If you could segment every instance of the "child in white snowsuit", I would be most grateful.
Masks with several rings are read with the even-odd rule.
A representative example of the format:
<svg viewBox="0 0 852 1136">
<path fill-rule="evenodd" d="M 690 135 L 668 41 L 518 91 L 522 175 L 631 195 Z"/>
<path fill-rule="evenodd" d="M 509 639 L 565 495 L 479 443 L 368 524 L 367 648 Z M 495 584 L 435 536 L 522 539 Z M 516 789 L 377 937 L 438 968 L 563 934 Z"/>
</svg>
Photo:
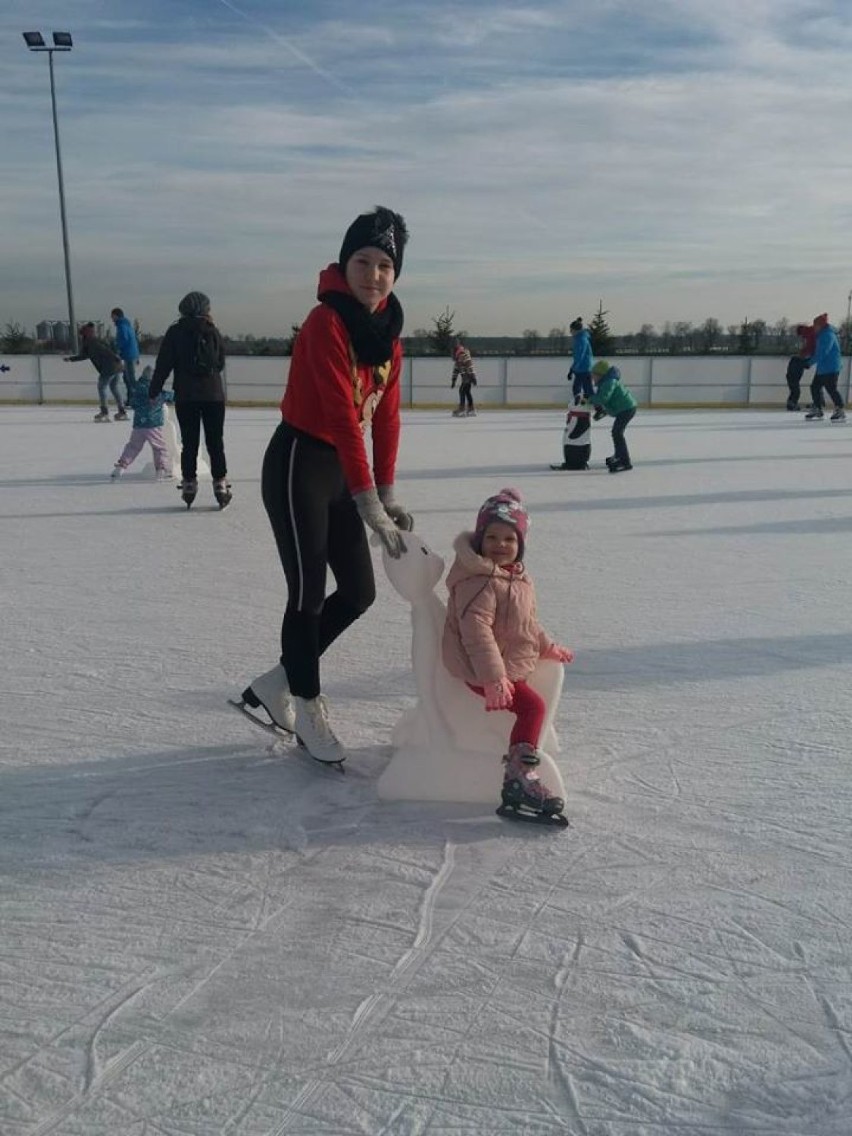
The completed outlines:
<svg viewBox="0 0 852 1136">
<path fill-rule="evenodd" d="M 555 643 L 537 621 L 535 587 L 522 561 L 529 518 L 518 491 L 507 487 L 485 501 L 478 513 L 475 531 L 461 533 L 453 544 L 457 556 L 446 578 L 449 593 L 442 645 L 443 662 L 449 671 L 485 699 L 486 711 L 509 710 L 516 716 L 505 762 L 504 784 L 519 786 L 531 807 L 546 813 L 561 813 L 564 805 L 541 780 L 535 768 L 541 763 L 537 748 L 546 713 L 544 699 L 526 682 L 541 658 L 570 664 L 574 652 Z"/>
<path fill-rule="evenodd" d="M 131 398 L 133 417 L 131 436 L 115 464 L 111 477 L 116 480 L 129 467 L 147 443 L 151 446 L 157 478 L 168 478 L 172 476 L 171 460 L 164 431 L 165 419 L 165 403 L 174 401 L 174 392 L 162 390 L 155 400 L 149 401 L 149 391 L 152 369 L 147 365 L 133 387 Z"/>
</svg>

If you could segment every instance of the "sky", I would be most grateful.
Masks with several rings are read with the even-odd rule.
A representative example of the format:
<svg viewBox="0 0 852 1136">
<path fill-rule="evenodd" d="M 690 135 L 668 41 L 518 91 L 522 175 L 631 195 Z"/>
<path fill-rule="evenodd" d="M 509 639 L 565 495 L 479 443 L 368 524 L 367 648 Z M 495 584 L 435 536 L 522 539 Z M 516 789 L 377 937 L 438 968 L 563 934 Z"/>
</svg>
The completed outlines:
<svg viewBox="0 0 852 1136">
<path fill-rule="evenodd" d="M 381 202 L 404 213 L 412 234 L 398 288 L 410 334 L 450 308 L 457 329 L 480 335 L 544 333 L 603 307 L 616 334 L 677 320 L 803 319 L 823 310 L 842 323 L 852 288 L 846 241 L 852 222 L 852 156 L 846 143 L 852 95 L 852 7 L 840 0 L 688 0 L 508 3 L 490 0 L 408 2 L 251 0 L 6 0 L 0 12 L 2 270 L 0 274 L 0 325 L 67 316 L 47 59 L 26 52 L 23 30 L 69 30 L 75 49 L 55 61 L 76 315 L 101 320 L 119 304 L 148 331 L 163 331 L 184 292 L 199 288 L 211 296 L 217 321 L 228 334 L 286 335 L 314 303 L 317 271 L 335 258 L 353 216 Z"/>
<path fill-rule="evenodd" d="M 492 412 L 460 421 L 439 410 L 404 412 L 396 494 L 415 515 L 415 534 L 450 565 L 455 535 L 473 525 L 479 503 L 505 483 L 520 489 L 531 513 L 525 555 L 545 629 L 575 652 L 558 705 L 554 757 L 565 783 L 568 830 L 545 830 L 497 818 L 501 751 L 476 803 L 379 798 L 401 716 L 414 708 L 425 647 L 422 618 L 392 587 L 374 550 L 378 602 L 324 654 L 321 674 L 332 723 L 348 751 L 346 776 L 320 767 L 258 729 L 226 703 L 277 660 L 285 585 L 259 489 L 260 460 L 278 418 L 275 408 L 229 409 L 224 433 L 235 501 L 220 513 L 207 476 L 189 513 L 171 483 L 154 481 L 147 450 L 118 483 L 108 478 L 129 424 L 93 425 L 86 406 L 0 406 L 1 521 L 18 539 L 3 541 L 0 694 L 0 1132 L 22 1136 L 849 1136 L 852 1111 L 852 783 L 850 779 L 852 615 L 843 574 L 852 554 L 851 430 L 776 411 L 640 411 L 627 431 L 635 469 L 612 477 L 603 466 L 611 444 L 606 423 L 592 425 L 592 469 L 551 473 L 547 461 L 561 457 L 562 415 L 555 410 Z"/>
</svg>

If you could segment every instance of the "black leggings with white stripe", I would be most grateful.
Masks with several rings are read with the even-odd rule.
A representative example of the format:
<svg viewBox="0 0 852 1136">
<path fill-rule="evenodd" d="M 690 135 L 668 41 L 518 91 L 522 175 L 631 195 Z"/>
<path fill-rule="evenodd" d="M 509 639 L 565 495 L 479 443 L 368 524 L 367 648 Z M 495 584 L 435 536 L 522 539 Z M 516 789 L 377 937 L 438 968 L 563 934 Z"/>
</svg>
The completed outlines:
<svg viewBox="0 0 852 1136">
<path fill-rule="evenodd" d="M 272 527 L 287 582 L 288 598 L 281 630 L 281 659 L 293 694 L 310 700 L 320 693 L 319 660 L 329 645 L 375 601 L 375 579 L 365 530 L 345 481 L 335 448 L 281 422 L 267 448 L 262 467 L 262 498 Z M 327 598 L 325 594 L 328 569 L 338 586 Z"/>
</svg>

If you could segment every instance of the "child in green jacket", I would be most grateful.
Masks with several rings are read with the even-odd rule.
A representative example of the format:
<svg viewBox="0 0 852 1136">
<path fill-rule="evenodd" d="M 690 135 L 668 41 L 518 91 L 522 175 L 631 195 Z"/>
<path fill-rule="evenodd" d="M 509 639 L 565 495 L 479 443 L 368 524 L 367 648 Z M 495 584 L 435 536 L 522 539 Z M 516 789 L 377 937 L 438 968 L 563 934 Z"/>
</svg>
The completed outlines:
<svg viewBox="0 0 852 1136">
<path fill-rule="evenodd" d="M 605 460 L 610 473 L 633 469 L 624 435 L 625 429 L 636 414 L 637 402 L 631 391 L 622 384 L 619 369 L 604 360 L 599 360 L 592 369 L 592 377 L 595 384 L 595 390 L 591 400 L 596 409 L 594 416 L 596 420 L 608 414 L 615 416 L 612 432 L 615 454 Z"/>
</svg>

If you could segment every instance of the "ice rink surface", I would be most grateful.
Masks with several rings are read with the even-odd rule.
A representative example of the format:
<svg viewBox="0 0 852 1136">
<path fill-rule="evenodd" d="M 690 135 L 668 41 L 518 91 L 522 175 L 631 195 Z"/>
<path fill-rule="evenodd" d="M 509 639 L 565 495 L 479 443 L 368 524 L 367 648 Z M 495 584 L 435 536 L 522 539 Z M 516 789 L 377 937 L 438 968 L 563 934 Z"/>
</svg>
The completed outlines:
<svg viewBox="0 0 852 1136">
<path fill-rule="evenodd" d="M 852 428 L 775 412 L 640 412 L 628 433 L 635 470 L 611 476 L 601 466 L 611 450 L 605 422 L 593 427 L 593 470 L 561 474 L 561 412 L 492 412 L 459 421 L 442 412 L 405 412 L 397 491 L 428 543 L 445 557 L 488 493 L 516 485 L 531 507 L 527 562 L 537 582 L 541 622 L 574 651 L 557 719 L 571 828 L 561 833 L 499 820 L 488 807 L 378 803 L 374 783 L 389 759 L 390 728 L 413 699 L 409 611 L 377 568 L 379 602 L 326 656 L 323 678 L 335 728 L 352 753 L 346 777 L 317 767 L 255 729 L 225 703 L 277 659 L 284 584 L 258 490 L 261 457 L 278 417 L 274 410 L 229 410 L 225 429 L 234 504 L 218 513 L 208 480 L 188 514 L 171 483 L 155 483 L 138 464 L 117 484 L 107 478 L 128 434 L 127 423 L 92 424 L 90 408 L 0 407 L 3 655 L 0 691 L 0 1130 L 4 1136 L 495 1136 L 848 1136 L 852 1129 L 852 621 Z"/>
</svg>

